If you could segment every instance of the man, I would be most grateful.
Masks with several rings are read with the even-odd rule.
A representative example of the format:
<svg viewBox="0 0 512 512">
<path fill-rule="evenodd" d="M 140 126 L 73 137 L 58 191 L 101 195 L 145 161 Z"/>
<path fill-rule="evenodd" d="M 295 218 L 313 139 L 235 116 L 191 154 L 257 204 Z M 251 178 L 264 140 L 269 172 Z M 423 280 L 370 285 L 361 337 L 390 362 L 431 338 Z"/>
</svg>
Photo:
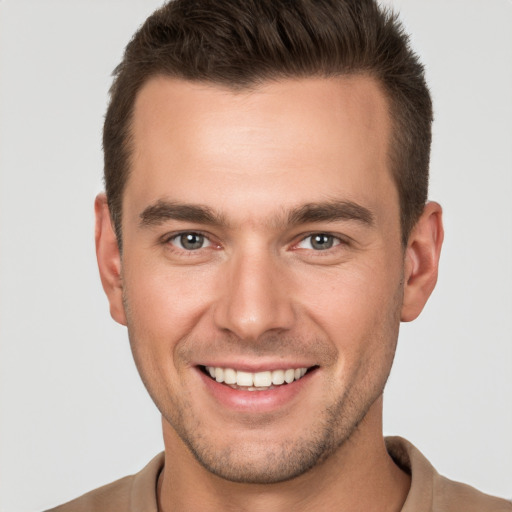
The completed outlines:
<svg viewBox="0 0 512 512">
<path fill-rule="evenodd" d="M 116 74 L 104 132 L 106 194 L 95 200 L 98 267 L 114 320 L 128 327 L 131 346 L 141 377 L 162 416 L 165 451 L 138 474 L 101 488 L 55 510 L 365 510 L 403 511 L 442 510 L 512 510 L 512 505 L 441 477 L 412 445 L 399 438 L 382 438 L 382 394 L 395 352 L 399 323 L 417 318 L 435 285 L 443 232 L 440 205 L 426 201 L 432 108 L 422 69 L 395 19 L 380 11 L 372 1 L 176 1 L 152 15 L 131 41 Z"/>
</svg>

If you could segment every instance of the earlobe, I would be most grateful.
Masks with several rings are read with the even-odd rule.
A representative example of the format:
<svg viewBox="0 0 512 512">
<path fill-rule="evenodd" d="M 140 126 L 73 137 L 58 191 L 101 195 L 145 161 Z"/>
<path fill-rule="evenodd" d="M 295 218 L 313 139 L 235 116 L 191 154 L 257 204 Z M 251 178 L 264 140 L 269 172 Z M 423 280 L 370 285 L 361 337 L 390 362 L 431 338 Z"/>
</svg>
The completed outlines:
<svg viewBox="0 0 512 512">
<path fill-rule="evenodd" d="M 110 214 L 105 194 L 102 193 L 97 196 L 95 202 L 95 237 L 97 261 L 102 285 L 110 304 L 110 312 L 113 319 L 122 325 L 126 325 L 126 319 L 123 302 L 123 287 L 121 275 L 121 257 L 117 240 L 111 221 Z"/>
<path fill-rule="evenodd" d="M 404 288 L 404 296 L 401 314 L 401 320 L 405 322 L 414 320 L 421 312 L 434 288 L 437 281 L 439 260 L 444 234 L 442 219 L 442 208 L 438 203 L 428 202 L 420 218 L 410 234 L 405 255 Z"/>
</svg>

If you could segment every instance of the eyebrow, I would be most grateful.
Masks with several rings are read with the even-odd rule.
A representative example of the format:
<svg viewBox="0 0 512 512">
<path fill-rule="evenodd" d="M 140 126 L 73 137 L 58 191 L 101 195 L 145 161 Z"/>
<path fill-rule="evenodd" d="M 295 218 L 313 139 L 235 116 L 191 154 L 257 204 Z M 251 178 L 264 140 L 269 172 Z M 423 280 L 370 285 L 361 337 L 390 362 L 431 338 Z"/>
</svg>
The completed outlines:
<svg viewBox="0 0 512 512">
<path fill-rule="evenodd" d="M 208 207 L 199 205 L 170 202 L 165 200 L 158 200 L 155 204 L 151 205 L 144 209 L 140 216 L 140 223 L 142 227 L 158 225 L 168 220 L 173 220 L 186 221 L 196 223 L 212 225 L 222 225 L 226 224 L 224 217 Z"/>
<path fill-rule="evenodd" d="M 356 221 L 368 226 L 373 226 L 375 221 L 375 217 L 371 210 L 356 203 L 351 201 L 334 201 L 315 203 L 308 203 L 290 212 L 288 218 L 289 225 L 319 222 L 333 222 L 341 220 L 351 220 Z"/>
<path fill-rule="evenodd" d="M 321 222 L 333 222 L 341 220 L 356 221 L 368 226 L 374 226 L 375 217 L 371 210 L 351 201 L 344 201 L 335 200 L 331 201 L 305 204 L 288 212 L 286 224 L 293 225 Z M 228 223 L 225 217 L 206 206 L 173 202 L 162 199 L 144 209 L 140 216 L 140 226 L 145 227 L 158 225 L 168 220 L 175 220 L 215 226 L 226 226 Z M 275 220 L 270 224 L 274 225 L 282 223 Z"/>
</svg>

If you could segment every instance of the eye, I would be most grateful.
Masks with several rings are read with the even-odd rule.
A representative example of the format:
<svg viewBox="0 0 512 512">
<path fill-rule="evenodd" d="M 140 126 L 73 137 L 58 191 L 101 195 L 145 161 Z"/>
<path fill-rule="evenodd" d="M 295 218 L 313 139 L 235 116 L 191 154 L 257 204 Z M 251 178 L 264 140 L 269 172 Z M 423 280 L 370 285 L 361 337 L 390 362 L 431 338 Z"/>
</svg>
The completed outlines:
<svg viewBox="0 0 512 512">
<path fill-rule="evenodd" d="M 186 232 L 188 233 L 183 233 L 173 236 L 169 241 L 172 245 L 180 249 L 183 249 L 188 251 L 192 251 L 208 247 L 211 245 L 210 241 L 203 235 L 198 233 L 190 232 Z"/>
<path fill-rule="evenodd" d="M 323 233 L 316 233 L 306 237 L 300 241 L 297 247 L 303 249 L 312 249 L 316 251 L 321 251 L 330 249 L 335 246 L 339 245 L 341 243 L 340 239 L 332 235 L 327 234 Z"/>
</svg>

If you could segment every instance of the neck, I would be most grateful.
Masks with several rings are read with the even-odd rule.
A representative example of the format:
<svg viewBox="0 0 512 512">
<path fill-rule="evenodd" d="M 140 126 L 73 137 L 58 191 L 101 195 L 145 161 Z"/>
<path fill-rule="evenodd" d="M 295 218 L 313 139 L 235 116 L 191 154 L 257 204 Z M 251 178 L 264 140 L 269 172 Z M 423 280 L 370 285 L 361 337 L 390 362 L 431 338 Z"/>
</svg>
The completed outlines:
<svg viewBox="0 0 512 512">
<path fill-rule="evenodd" d="M 399 469 L 387 453 L 382 432 L 382 397 L 375 402 L 362 422 L 350 437 L 328 458 L 302 475 L 289 481 L 266 485 L 230 482 L 210 473 L 198 463 L 169 424 L 164 419 L 165 466 L 158 483 L 159 512 L 194 511 L 200 506 L 202 512 L 226 511 L 267 512 L 287 510 L 298 512 L 342 510 L 346 512 L 397 512 L 401 510 L 410 486 L 410 477 Z"/>
</svg>

